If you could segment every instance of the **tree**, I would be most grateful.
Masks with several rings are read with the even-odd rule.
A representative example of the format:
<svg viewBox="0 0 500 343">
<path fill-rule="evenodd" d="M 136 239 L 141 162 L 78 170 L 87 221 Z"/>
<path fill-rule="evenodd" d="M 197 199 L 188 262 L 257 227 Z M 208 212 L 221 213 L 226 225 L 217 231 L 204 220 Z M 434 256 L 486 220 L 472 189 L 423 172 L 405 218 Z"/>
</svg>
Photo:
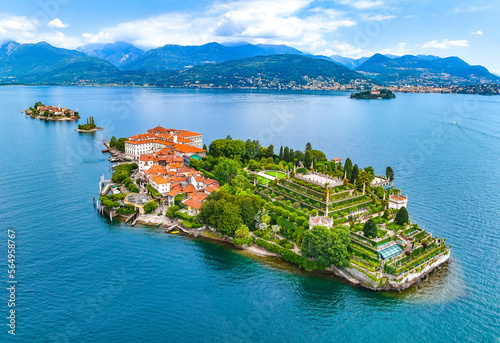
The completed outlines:
<svg viewBox="0 0 500 343">
<path fill-rule="evenodd" d="M 311 150 L 312 150 L 312 146 L 310 142 L 308 142 L 307 144 L 306 142 L 305 151 L 305 152 Z"/>
<path fill-rule="evenodd" d="M 353 170 L 352 164 L 352 160 L 351 162 L 350 158 L 347 158 L 344 165 L 345 175 L 346 173 L 346 178 L 349 180 L 351 180 L 352 168 Z"/>
<path fill-rule="evenodd" d="M 281 146 L 280 149 L 279 156 L 279 160 L 284 160 L 284 155 L 283 146 Z"/>
<path fill-rule="evenodd" d="M 389 165 L 386 169 L 386 176 L 388 179 L 388 180 L 392 182 L 394 179 L 394 172 L 393 170 Z"/>
<path fill-rule="evenodd" d="M 307 169 L 309 169 L 312 161 L 311 151 L 310 150 L 306 150 L 304 158 L 304 167 Z"/>
<path fill-rule="evenodd" d="M 155 201 L 152 200 L 148 202 L 143 206 L 145 213 L 151 213 L 158 207 Z"/>
<path fill-rule="evenodd" d="M 311 152 L 311 156 L 314 161 L 327 161 L 326 155 L 321 151 L 317 150 L 316 150 L 310 149 L 312 150 L 308 150 Z"/>
<path fill-rule="evenodd" d="M 395 222 L 400 225 L 406 224 L 409 223 L 409 215 L 407 210 L 406 207 L 402 206 L 398 211 L 395 218 Z"/>
<path fill-rule="evenodd" d="M 350 257 L 347 249 L 350 243 L 350 233 L 348 228 L 343 226 L 330 229 L 324 226 L 317 226 L 305 232 L 303 238 L 303 242 L 301 250 L 304 256 L 308 257 L 317 258 L 319 262 L 329 266 L 333 264 L 334 265 L 344 267 L 348 266 Z"/>
<path fill-rule="evenodd" d="M 283 160 L 287 161 L 285 162 L 289 162 L 291 161 L 290 158 L 290 151 L 287 145 L 284 149 L 283 156 Z"/>
<path fill-rule="evenodd" d="M 358 175 L 357 178 L 356 187 L 357 191 L 361 192 L 363 189 L 363 185 L 365 185 L 365 190 L 368 191 L 372 188 L 371 187 L 370 185 L 373 180 L 374 176 L 370 174 L 363 170 L 361 170 Z"/>
<path fill-rule="evenodd" d="M 364 168 L 364 172 L 365 171 L 370 174 L 374 175 L 374 168 L 371 166 L 367 166 L 369 167 Z"/>
<path fill-rule="evenodd" d="M 353 185 L 356 181 L 358 177 L 359 173 L 359 169 L 357 164 L 356 163 L 353 167 L 350 180 Z"/>
<path fill-rule="evenodd" d="M 174 218 L 177 211 L 179 211 L 179 207 L 175 205 L 173 205 L 168 208 L 165 215 L 170 218 Z"/>
<path fill-rule="evenodd" d="M 274 147 L 272 144 L 268 146 L 267 149 L 266 153 L 266 157 L 273 157 L 274 155 Z"/>
<path fill-rule="evenodd" d="M 242 224 L 235 232 L 235 237 L 238 238 L 245 238 L 249 237 L 249 229 L 246 225 Z"/>
<path fill-rule="evenodd" d="M 225 184 L 229 182 L 233 178 L 237 175 L 239 169 L 239 165 L 237 161 L 231 159 L 225 158 L 220 158 L 218 163 L 215 165 L 213 173 L 215 177 L 221 184 Z"/>
<path fill-rule="evenodd" d="M 365 237 L 373 238 L 377 237 L 377 224 L 370 218 L 363 226 L 363 232 Z"/>
<path fill-rule="evenodd" d="M 208 150 L 206 144 L 203 145 L 203 150 L 207 151 Z"/>
</svg>

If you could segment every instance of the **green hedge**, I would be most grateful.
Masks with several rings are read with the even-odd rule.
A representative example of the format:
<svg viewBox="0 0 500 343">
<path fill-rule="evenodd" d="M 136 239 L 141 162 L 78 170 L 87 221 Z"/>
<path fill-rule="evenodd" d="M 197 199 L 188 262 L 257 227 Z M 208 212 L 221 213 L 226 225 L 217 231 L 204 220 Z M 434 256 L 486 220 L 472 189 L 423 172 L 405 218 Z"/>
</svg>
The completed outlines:
<svg viewBox="0 0 500 343">
<path fill-rule="evenodd" d="M 123 182 L 123 183 L 128 190 L 132 193 L 139 193 L 139 189 L 132 180 L 128 176 Z"/>
<path fill-rule="evenodd" d="M 255 243 L 260 246 L 269 251 L 274 252 L 280 255 L 282 259 L 294 264 L 307 271 L 318 270 L 323 270 L 327 267 L 319 262 L 310 260 L 299 255 L 294 252 L 282 247 L 272 243 L 267 242 L 261 239 L 257 239 Z"/>
<path fill-rule="evenodd" d="M 354 246 L 351 241 L 351 243 L 348 248 L 348 249 L 354 256 L 358 256 L 357 257 L 368 261 L 377 262 L 379 261 L 376 256 L 377 255 L 370 254 L 366 252 L 362 251 L 362 249 L 357 246 Z"/>
<path fill-rule="evenodd" d="M 431 255 L 442 253 L 445 249 L 445 247 L 443 246 L 439 246 L 434 249 L 430 251 L 418 258 L 419 259 L 409 261 L 409 262 L 402 266 L 396 269 L 395 273 L 398 274 L 405 270 L 410 270 L 416 267 L 422 263 L 427 259 L 432 257 Z"/>
<path fill-rule="evenodd" d="M 183 212 L 177 211 L 175 214 L 176 217 L 177 215 L 177 218 L 189 221 L 189 222 L 193 222 L 195 217 Z"/>
<path fill-rule="evenodd" d="M 138 168 L 138 165 L 135 163 L 129 163 L 125 164 L 119 164 L 113 173 L 111 180 L 113 182 L 117 182 L 117 183 L 121 182 L 130 176 L 132 170 Z"/>
<path fill-rule="evenodd" d="M 153 195 L 157 197 L 161 197 L 161 194 L 152 187 L 153 186 L 147 185 L 147 190 Z"/>
</svg>

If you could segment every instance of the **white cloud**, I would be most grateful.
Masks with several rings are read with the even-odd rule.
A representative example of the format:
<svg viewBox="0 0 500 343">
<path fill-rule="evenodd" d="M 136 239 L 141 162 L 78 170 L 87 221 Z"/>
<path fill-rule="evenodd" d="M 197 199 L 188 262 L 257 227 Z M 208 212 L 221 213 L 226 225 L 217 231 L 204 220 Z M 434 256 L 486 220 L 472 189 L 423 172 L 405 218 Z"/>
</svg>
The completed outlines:
<svg viewBox="0 0 500 343">
<path fill-rule="evenodd" d="M 339 55 L 345 57 L 354 58 L 358 58 L 366 56 L 370 56 L 374 54 L 370 51 L 364 50 L 351 44 L 347 42 L 334 41 L 329 44 L 329 48 L 326 49 L 318 53 L 320 55 L 330 56 L 335 55 Z"/>
<path fill-rule="evenodd" d="M 65 24 L 58 18 L 56 18 L 47 23 L 48 28 L 49 27 L 58 28 L 66 28 L 70 25 L 69 24 Z"/>
<path fill-rule="evenodd" d="M 407 49 L 406 44 L 405 42 L 401 42 L 396 45 L 396 46 L 389 48 L 384 49 L 379 53 L 384 54 L 389 54 L 401 56 L 406 55 L 410 53 L 410 51 L 411 50 Z"/>
<path fill-rule="evenodd" d="M 202 44 L 213 41 L 224 42 L 240 42 L 278 44 L 288 44 L 301 49 L 317 50 L 328 45 L 325 36 L 341 27 L 354 26 L 356 23 L 342 12 L 336 10 L 319 8 L 309 8 L 313 0 L 254 0 L 248 1 L 241 0 L 223 3 L 216 3 L 201 12 L 182 12 L 168 13 L 139 20 L 122 23 L 114 27 L 105 28 L 95 34 L 87 33 L 82 36 L 86 42 L 111 42 L 119 40 L 124 40 L 142 47 L 156 47 L 168 44 Z"/>
<path fill-rule="evenodd" d="M 470 43 L 466 40 L 450 40 L 446 39 L 440 42 L 439 42 L 435 40 L 427 42 L 422 45 L 422 48 L 427 49 L 427 48 L 448 49 L 452 47 L 468 47 Z"/>
<path fill-rule="evenodd" d="M 474 32 L 471 32 L 471 35 L 483 35 L 483 32 L 480 30 L 478 30 Z"/>
<path fill-rule="evenodd" d="M 362 16 L 363 20 L 368 21 L 382 21 L 396 18 L 396 16 L 394 15 L 389 15 L 380 14 L 376 15 L 364 15 Z"/>
<path fill-rule="evenodd" d="M 356 8 L 357 9 L 366 9 L 384 6 L 385 2 L 381 0 L 341 0 L 341 4 L 349 5 Z"/>
<path fill-rule="evenodd" d="M 4 15 L 0 15 L 0 39 L 24 40 L 28 40 L 33 38 L 37 29 L 38 23 L 36 20 L 23 16 L 11 16 L 3 14 Z"/>
<path fill-rule="evenodd" d="M 453 12 L 457 13 L 468 12 L 477 12 L 487 10 L 493 7 L 490 5 L 488 6 L 481 6 L 483 7 L 478 6 L 460 7 L 454 9 Z"/>
</svg>

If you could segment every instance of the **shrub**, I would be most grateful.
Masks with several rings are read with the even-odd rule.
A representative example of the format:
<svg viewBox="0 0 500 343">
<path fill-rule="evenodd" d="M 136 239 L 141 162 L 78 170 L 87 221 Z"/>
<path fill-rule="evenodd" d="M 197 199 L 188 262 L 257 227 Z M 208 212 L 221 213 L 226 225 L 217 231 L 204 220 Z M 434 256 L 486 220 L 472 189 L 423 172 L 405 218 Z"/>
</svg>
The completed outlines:
<svg viewBox="0 0 500 343">
<path fill-rule="evenodd" d="M 395 222 L 400 225 L 402 225 L 409 222 L 409 217 L 407 209 L 403 205 L 398 211 L 395 218 Z"/>
<path fill-rule="evenodd" d="M 363 226 L 363 232 L 365 237 L 369 237 L 372 238 L 377 236 L 377 224 L 372 220 L 374 219 L 369 219 Z"/>
<path fill-rule="evenodd" d="M 177 211 L 179 211 L 179 207 L 175 205 L 173 205 L 168 208 L 166 212 L 166 216 L 170 218 L 174 218 Z"/>
<path fill-rule="evenodd" d="M 158 207 L 155 201 L 152 200 L 152 201 L 147 202 L 143 207 L 145 213 L 151 213 Z"/>
</svg>

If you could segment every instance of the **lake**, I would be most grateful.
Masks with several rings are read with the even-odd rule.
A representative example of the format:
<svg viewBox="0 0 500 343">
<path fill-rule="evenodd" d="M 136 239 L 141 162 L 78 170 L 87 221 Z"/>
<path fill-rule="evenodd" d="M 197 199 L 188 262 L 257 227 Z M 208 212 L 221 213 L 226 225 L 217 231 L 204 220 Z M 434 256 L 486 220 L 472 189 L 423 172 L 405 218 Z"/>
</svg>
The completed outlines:
<svg viewBox="0 0 500 343">
<path fill-rule="evenodd" d="M 16 230 L 16 321 L 16 342 L 145 342 L 158 341 L 195 342 L 199 341 L 246 342 L 498 342 L 500 312 L 499 269 L 500 98 L 468 95 L 427 94 L 398 94 L 394 101 L 351 100 L 346 92 L 229 91 L 145 88 L 2 86 L 0 90 L 0 203 L 2 207 L 0 238 L 5 266 L 7 259 L 7 229 Z M 255 258 L 211 242 L 167 234 L 158 229 L 111 223 L 97 214 L 91 199 L 97 195 L 99 175 L 111 176 L 108 154 L 101 154 L 102 140 L 141 133 L 158 125 L 201 132 L 207 146 L 212 140 L 230 135 L 235 139 L 259 139 L 264 146 L 272 144 L 278 152 L 280 145 L 303 150 L 307 141 L 330 157 L 350 158 L 361 167 L 373 166 L 377 174 L 384 174 L 387 166 L 394 168 L 396 186 L 409 196 L 409 217 L 439 237 L 445 237 L 452 247 L 452 263 L 420 285 L 400 294 L 377 293 L 353 287 L 333 277 L 310 275 L 273 259 Z M 38 101 L 79 110 L 83 120 L 90 115 L 104 130 L 91 135 L 74 133 L 77 123 L 38 121 L 19 113 Z M 3 269 L 0 309 L 4 319 L 8 316 L 7 271 Z M 2 320 L 0 342 L 14 341 L 7 333 L 7 319 Z"/>
</svg>

